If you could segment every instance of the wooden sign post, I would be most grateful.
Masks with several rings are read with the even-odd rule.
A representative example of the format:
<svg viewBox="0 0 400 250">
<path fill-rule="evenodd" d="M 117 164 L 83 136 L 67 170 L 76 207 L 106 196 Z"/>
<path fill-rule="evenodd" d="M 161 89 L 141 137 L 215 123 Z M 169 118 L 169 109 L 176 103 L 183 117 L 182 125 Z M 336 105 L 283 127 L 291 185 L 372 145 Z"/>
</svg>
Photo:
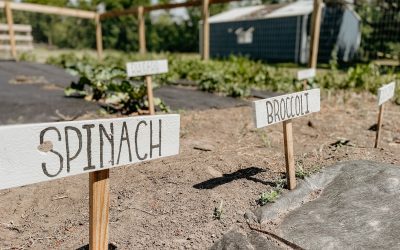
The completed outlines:
<svg viewBox="0 0 400 250">
<path fill-rule="evenodd" d="M 152 80 L 151 75 L 164 73 L 168 73 L 168 60 L 151 60 L 149 61 L 130 62 L 126 64 L 127 72 L 127 76 L 130 77 L 144 76 L 147 89 L 148 102 L 149 106 L 149 111 L 151 115 L 155 114 L 154 102 L 152 84 Z"/>
<path fill-rule="evenodd" d="M 9 34 L 10 44 L 11 52 L 12 56 L 16 61 L 18 60 L 16 48 L 16 39 L 15 35 L 14 28 L 13 16 L 11 7 L 10 2 L 7 1 L 3 4 L 5 4 L 4 9 L 7 21 Z"/>
<path fill-rule="evenodd" d="M 379 110 L 377 127 L 376 134 L 375 144 L 374 148 L 378 148 L 380 140 L 381 134 L 381 130 L 383 122 L 383 120 L 384 104 L 394 96 L 395 90 L 395 83 L 394 81 L 378 89 L 378 102 Z"/>
<path fill-rule="evenodd" d="M 108 249 L 109 189 L 109 169 L 115 167 L 179 154 L 180 115 L 158 115 L 156 116 L 140 116 L 125 118 L 96 120 L 50 123 L 4 126 L 0 126 L 0 137 L 2 143 L 0 149 L 0 190 L 30 184 L 62 178 L 84 173 L 89 173 L 90 183 L 89 187 L 90 205 L 89 231 L 90 230 L 89 243 L 90 249 Z"/>
<path fill-rule="evenodd" d="M 316 75 L 316 70 L 315 68 L 311 68 L 309 69 L 301 70 L 297 72 L 297 78 L 299 81 L 303 81 L 303 90 L 305 90 L 307 89 L 308 79 L 313 79 Z"/>
<path fill-rule="evenodd" d="M 274 124 L 279 122 L 283 122 L 284 143 L 285 151 L 286 168 L 288 189 L 292 190 L 296 187 L 295 170 L 293 144 L 292 119 L 295 118 L 300 117 L 311 113 L 320 111 L 320 89 L 311 89 L 313 90 L 304 91 L 291 94 L 283 95 L 256 101 L 253 102 L 254 120 L 256 128 L 260 128 Z"/>
</svg>

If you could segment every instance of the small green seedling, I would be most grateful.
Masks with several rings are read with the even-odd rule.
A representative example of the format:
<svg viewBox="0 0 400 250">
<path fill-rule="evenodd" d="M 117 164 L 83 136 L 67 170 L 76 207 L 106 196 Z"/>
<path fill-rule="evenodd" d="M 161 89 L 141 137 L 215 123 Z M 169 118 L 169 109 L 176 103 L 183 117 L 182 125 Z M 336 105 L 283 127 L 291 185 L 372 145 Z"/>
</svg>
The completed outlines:
<svg viewBox="0 0 400 250">
<path fill-rule="evenodd" d="M 214 210 L 213 215 L 214 219 L 220 220 L 222 218 L 223 210 L 223 200 L 221 200 L 219 207 L 215 207 Z"/>
<path fill-rule="evenodd" d="M 266 192 L 262 193 L 259 199 L 258 203 L 262 206 L 268 203 L 271 203 L 276 201 L 276 200 L 279 196 L 279 192 L 277 190 L 273 190 L 269 192 Z"/>
<path fill-rule="evenodd" d="M 262 130 L 258 130 L 258 132 L 257 130 L 258 134 L 262 141 L 264 146 L 267 148 L 270 148 L 271 146 L 271 141 L 270 141 L 266 132 Z"/>
<path fill-rule="evenodd" d="M 310 172 L 307 171 L 303 169 L 304 168 L 300 165 L 298 165 L 296 170 L 295 173 L 296 178 L 305 179 L 305 177 L 306 177 L 310 176 Z"/>
</svg>

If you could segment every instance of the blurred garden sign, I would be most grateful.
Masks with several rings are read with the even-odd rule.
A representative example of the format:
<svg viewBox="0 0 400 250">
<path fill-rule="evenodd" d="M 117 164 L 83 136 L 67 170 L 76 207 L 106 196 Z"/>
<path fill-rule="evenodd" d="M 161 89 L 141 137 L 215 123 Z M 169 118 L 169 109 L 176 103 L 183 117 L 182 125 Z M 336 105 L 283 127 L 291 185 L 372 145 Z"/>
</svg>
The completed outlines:
<svg viewBox="0 0 400 250">
<path fill-rule="evenodd" d="M 395 91 L 395 83 L 394 81 L 378 89 L 378 100 L 379 110 L 377 127 L 376 134 L 375 147 L 376 149 L 379 145 L 381 130 L 383 119 L 384 103 L 391 99 L 394 95 Z"/>
<path fill-rule="evenodd" d="M 297 80 L 299 81 L 303 81 L 303 89 L 306 90 L 307 88 L 308 80 L 311 79 L 315 78 L 316 74 L 316 70 L 315 68 L 311 68 L 309 69 L 301 70 L 297 72 Z"/>
<path fill-rule="evenodd" d="M 305 91 L 284 95 L 274 97 L 256 101 L 253 102 L 254 120 L 256 128 L 260 128 L 274 124 L 279 122 L 283 122 L 284 140 L 287 178 L 288 188 L 291 190 L 296 187 L 295 170 L 293 150 L 292 119 L 306 115 L 311 113 L 320 111 L 320 89 L 314 89 Z"/>
<path fill-rule="evenodd" d="M 129 62 L 126 64 L 127 72 L 127 76 L 130 77 L 144 76 L 147 89 L 148 102 L 150 115 L 155 114 L 154 102 L 152 84 L 152 80 L 151 75 L 164 73 L 168 73 L 168 60 L 151 60 L 149 61 Z"/>
<path fill-rule="evenodd" d="M 179 153 L 180 115 L 160 115 L 158 116 L 149 116 L 112 119 L 18 125 L 0 126 L 0 135 L 2 143 L 0 149 L 0 189 L 10 188 L 30 184 L 71 176 L 84 173 L 89 173 L 90 224 L 90 249 L 108 249 L 109 184 L 109 168 L 175 155 Z"/>
</svg>

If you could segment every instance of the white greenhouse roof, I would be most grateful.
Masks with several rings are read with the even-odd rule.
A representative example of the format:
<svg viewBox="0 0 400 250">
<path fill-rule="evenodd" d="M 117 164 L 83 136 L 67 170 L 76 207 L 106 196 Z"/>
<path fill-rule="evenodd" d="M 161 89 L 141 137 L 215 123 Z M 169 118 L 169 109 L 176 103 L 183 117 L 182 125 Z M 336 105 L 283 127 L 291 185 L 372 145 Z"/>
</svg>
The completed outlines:
<svg viewBox="0 0 400 250">
<path fill-rule="evenodd" d="M 209 18 L 209 22 L 212 23 L 224 22 L 244 20 L 262 19 L 283 17 L 294 16 L 307 15 L 313 12 L 313 0 L 301 0 L 296 2 L 288 4 L 262 5 L 253 6 L 247 7 L 243 7 L 232 9 L 213 16 Z"/>
</svg>

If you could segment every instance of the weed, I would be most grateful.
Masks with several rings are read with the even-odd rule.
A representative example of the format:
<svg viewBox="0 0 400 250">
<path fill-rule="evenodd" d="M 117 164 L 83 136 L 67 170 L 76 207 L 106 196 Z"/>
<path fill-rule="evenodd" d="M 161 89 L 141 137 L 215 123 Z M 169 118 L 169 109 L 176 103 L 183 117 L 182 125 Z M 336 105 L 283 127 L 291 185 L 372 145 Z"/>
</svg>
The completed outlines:
<svg viewBox="0 0 400 250">
<path fill-rule="evenodd" d="M 265 204 L 275 202 L 276 200 L 279 196 L 279 191 L 277 190 L 271 190 L 273 191 L 265 192 L 264 192 L 261 194 L 259 199 L 258 202 L 261 206 L 264 206 Z"/>
<path fill-rule="evenodd" d="M 268 137 L 267 132 L 266 132 L 263 130 L 257 130 L 257 133 L 262 141 L 264 146 L 267 148 L 270 148 L 271 146 L 271 142 Z"/>
<path fill-rule="evenodd" d="M 276 190 L 280 193 L 282 189 L 286 188 L 287 186 L 287 182 L 286 178 L 280 178 L 282 179 L 278 179 L 275 183 L 276 187 L 275 185 L 275 190 Z"/>
<path fill-rule="evenodd" d="M 303 169 L 305 168 L 301 167 L 303 166 L 299 164 L 300 165 L 297 165 L 295 173 L 295 176 L 296 178 L 305 179 L 305 177 L 309 177 L 310 176 L 310 172 L 309 172 Z"/>
<path fill-rule="evenodd" d="M 214 209 L 213 216 L 214 219 L 221 220 L 223 213 L 223 200 L 221 200 L 219 207 L 215 207 Z"/>
</svg>

